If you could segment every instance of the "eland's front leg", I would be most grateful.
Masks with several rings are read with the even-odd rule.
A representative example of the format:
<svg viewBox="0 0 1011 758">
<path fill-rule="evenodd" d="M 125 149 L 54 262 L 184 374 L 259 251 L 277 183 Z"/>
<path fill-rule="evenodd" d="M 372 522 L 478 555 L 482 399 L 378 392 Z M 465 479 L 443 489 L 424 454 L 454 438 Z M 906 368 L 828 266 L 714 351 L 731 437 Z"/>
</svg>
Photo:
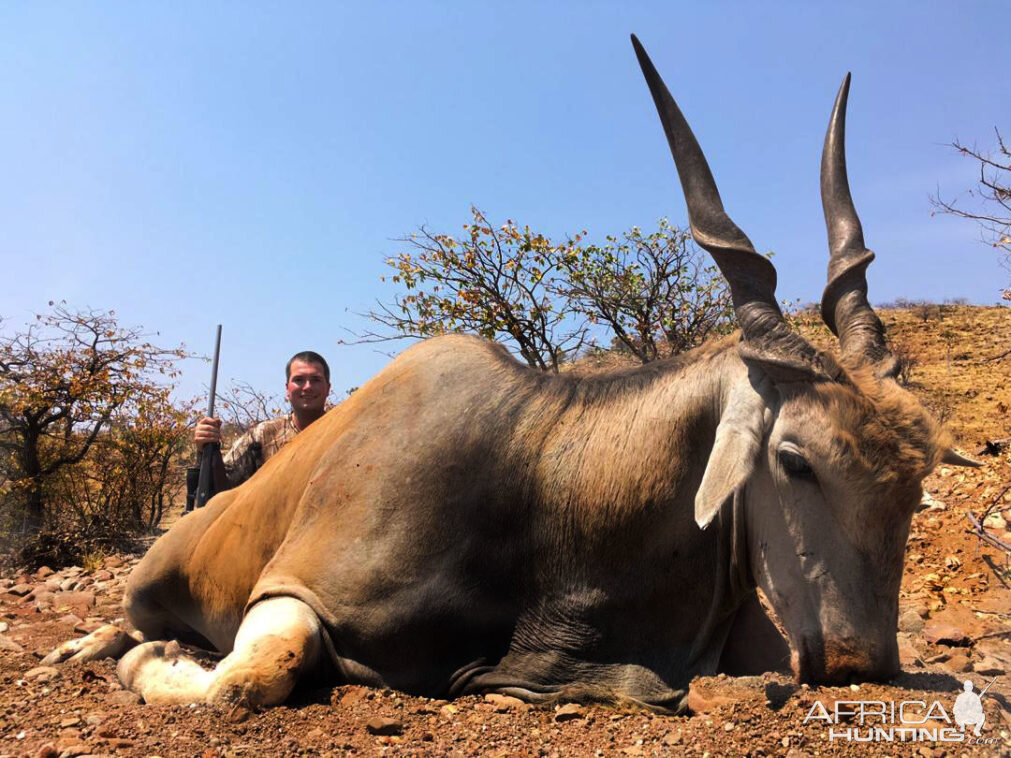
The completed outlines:
<svg viewBox="0 0 1011 758">
<path fill-rule="evenodd" d="M 301 675 L 317 667 L 323 649 L 322 628 L 316 614 L 303 602 L 291 597 L 277 597 L 260 601 L 248 611 L 238 630 L 232 651 L 211 670 L 205 670 L 182 653 L 177 643 L 155 642 L 142 644 L 131 651 L 119 662 L 118 673 L 123 685 L 139 693 L 147 703 L 174 703 L 207 702 L 225 704 L 241 704 L 256 707 L 280 704 L 288 697 Z"/>
</svg>

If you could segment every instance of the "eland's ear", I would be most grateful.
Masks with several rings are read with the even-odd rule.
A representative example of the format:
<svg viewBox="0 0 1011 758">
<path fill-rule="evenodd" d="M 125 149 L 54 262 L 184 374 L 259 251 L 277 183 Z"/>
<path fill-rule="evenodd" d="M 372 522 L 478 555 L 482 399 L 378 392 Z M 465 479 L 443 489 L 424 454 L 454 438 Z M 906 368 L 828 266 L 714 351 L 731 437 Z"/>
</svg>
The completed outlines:
<svg viewBox="0 0 1011 758">
<path fill-rule="evenodd" d="M 745 382 L 735 387 L 718 425 L 713 446 L 703 478 L 695 498 L 695 519 L 700 528 L 706 528 L 716 516 L 724 503 L 748 480 L 755 469 L 765 436 L 767 403 L 751 383 Z M 751 374 L 754 381 L 756 372 Z"/>
</svg>

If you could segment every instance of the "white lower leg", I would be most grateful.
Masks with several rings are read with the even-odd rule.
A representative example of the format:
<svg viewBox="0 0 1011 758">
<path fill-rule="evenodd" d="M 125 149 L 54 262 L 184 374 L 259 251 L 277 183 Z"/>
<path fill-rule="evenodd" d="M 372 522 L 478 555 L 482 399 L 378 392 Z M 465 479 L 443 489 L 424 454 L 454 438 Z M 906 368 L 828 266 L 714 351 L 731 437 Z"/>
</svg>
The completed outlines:
<svg viewBox="0 0 1011 758">
<path fill-rule="evenodd" d="M 146 643 L 133 650 L 120 662 L 118 673 L 123 684 L 138 693 L 149 703 L 185 703 L 201 701 L 266 706 L 283 702 L 291 692 L 301 673 L 317 664 L 322 651 L 321 626 L 315 613 L 302 601 L 288 596 L 263 600 L 248 611 L 239 628 L 232 651 L 211 671 L 205 670 L 192 660 L 182 656 L 176 643 Z"/>
</svg>

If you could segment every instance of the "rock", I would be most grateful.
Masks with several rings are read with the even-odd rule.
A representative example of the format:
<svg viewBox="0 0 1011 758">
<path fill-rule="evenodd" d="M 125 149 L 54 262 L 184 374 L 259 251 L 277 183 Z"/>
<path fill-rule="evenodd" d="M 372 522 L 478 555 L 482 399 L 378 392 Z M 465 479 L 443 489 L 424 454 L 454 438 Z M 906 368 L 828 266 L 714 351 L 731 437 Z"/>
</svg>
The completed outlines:
<svg viewBox="0 0 1011 758">
<path fill-rule="evenodd" d="M 900 639 L 898 645 L 900 663 L 903 668 L 916 667 L 922 667 L 923 663 L 918 652 L 909 640 Z"/>
<path fill-rule="evenodd" d="M 717 680 L 695 679 L 689 684 L 688 707 L 691 714 L 700 714 L 709 712 L 716 709 L 754 698 L 759 694 L 764 704 L 765 696 L 761 689 L 752 692 L 749 688 L 737 686 Z"/>
<path fill-rule="evenodd" d="M 575 703 L 567 703 L 556 708 L 554 718 L 555 722 L 562 722 L 585 718 L 585 711 L 583 707 Z"/>
<path fill-rule="evenodd" d="M 924 622 L 919 613 L 915 610 L 910 608 L 901 613 L 898 620 L 898 627 L 899 631 L 907 633 L 918 633 L 924 629 Z"/>
<path fill-rule="evenodd" d="M 57 758 L 60 754 L 54 743 L 49 742 L 42 745 L 35 754 L 35 758 Z"/>
<path fill-rule="evenodd" d="M 92 576 L 93 581 L 98 582 L 108 581 L 113 579 L 114 575 L 108 570 L 103 569 L 95 572 Z"/>
<path fill-rule="evenodd" d="M 376 717 L 369 720 L 366 725 L 367 731 L 371 734 L 379 736 L 396 736 L 402 734 L 403 730 L 403 725 L 399 720 L 387 717 Z"/>
<path fill-rule="evenodd" d="M 81 618 L 73 613 L 69 613 L 57 619 L 57 623 L 71 625 L 69 626 L 74 627 L 82 622 Z"/>
<path fill-rule="evenodd" d="M 933 511 L 940 510 L 946 510 L 947 506 L 942 502 L 933 497 L 929 492 L 924 491 L 921 501 L 919 510 L 929 510 Z"/>
<path fill-rule="evenodd" d="M 338 702 L 339 706 L 345 708 L 349 708 L 360 701 L 365 698 L 367 691 L 365 688 L 357 686 L 351 686 L 342 694 Z"/>
<path fill-rule="evenodd" d="M 959 628 L 952 625 L 941 622 L 934 622 L 925 625 L 923 632 L 925 640 L 931 644 L 941 644 L 958 647 L 967 646 L 970 641 L 968 635 Z"/>
<path fill-rule="evenodd" d="M 16 653 L 23 653 L 24 649 L 21 645 L 0 634 L 0 650 L 4 650 Z"/>
<path fill-rule="evenodd" d="M 986 517 L 986 518 L 983 522 L 983 526 L 999 531 L 1007 530 L 1007 522 L 1000 513 L 992 513 Z"/>
<path fill-rule="evenodd" d="M 92 751 L 88 746 L 77 741 L 65 743 L 62 739 L 57 742 L 57 749 L 59 749 L 59 758 L 75 758 L 78 756 L 90 755 Z"/>
<path fill-rule="evenodd" d="M 6 622 L 0 622 L 0 634 L 2 634 L 6 633 L 9 629 L 10 628 L 8 623 Z"/>
<path fill-rule="evenodd" d="M 41 587 L 36 587 L 34 591 L 29 595 L 25 597 L 24 601 L 34 601 L 37 603 L 44 603 L 51 604 L 55 597 L 55 593 L 51 590 Z"/>
<path fill-rule="evenodd" d="M 528 704 L 518 698 L 513 697 L 496 693 L 485 694 L 484 700 L 494 706 L 494 711 L 498 713 L 505 713 L 513 709 L 525 710 L 529 708 Z"/>
<path fill-rule="evenodd" d="M 43 580 L 55 573 L 54 570 L 47 566 L 43 566 L 36 572 L 35 576 L 40 580 Z"/>
<path fill-rule="evenodd" d="M 26 583 L 20 583 L 10 587 L 7 591 L 8 593 L 18 597 L 24 597 L 30 594 L 34 590 L 33 586 Z"/>
<path fill-rule="evenodd" d="M 89 634 L 95 631 L 99 628 L 105 625 L 103 620 L 98 618 L 90 617 L 81 622 L 74 627 L 75 632 L 83 634 Z"/>
<path fill-rule="evenodd" d="M 973 669 L 972 663 L 969 658 L 968 654 L 963 651 L 953 651 L 948 659 L 943 665 L 950 671 L 957 673 L 971 672 Z"/>
<path fill-rule="evenodd" d="M 1007 666 L 993 657 L 986 656 L 982 660 L 974 662 L 971 669 L 975 672 L 985 676 L 999 676 L 1005 674 Z"/>
<path fill-rule="evenodd" d="M 683 734 L 679 728 L 677 732 L 670 731 L 662 739 L 663 744 L 667 746 L 673 746 L 681 744 L 683 740 Z"/>
<path fill-rule="evenodd" d="M 40 682 L 47 682 L 60 674 L 59 669 L 52 666 L 40 666 L 31 669 L 24 674 L 23 678 L 27 680 L 32 679 L 36 679 Z"/>
<path fill-rule="evenodd" d="M 124 567 L 125 561 L 119 556 L 113 555 L 105 558 L 104 565 L 105 569 L 112 569 Z"/>
<path fill-rule="evenodd" d="M 235 724 L 239 724 L 248 720 L 252 715 L 252 711 L 244 706 L 240 705 L 235 705 L 226 716 L 226 720 L 230 723 Z"/>
<path fill-rule="evenodd" d="M 90 592 L 78 592 L 66 591 L 64 592 L 57 592 L 54 597 L 52 603 L 59 611 L 71 611 L 77 615 L 82 617 L 87 615 L 87 611 L 95 605 L 95 595 Z"/>
<path fill-rule="evenodd" d="M 106 695 L 106 701 L 112 705 L 120 706 L 139 705 L 142 701 L 139 695 L 129 690 L 124 689 L 111 692 Z"/>
<path fill-rule="evenodd" d="M 79 584 L 78 580 L 72 577 L 64 580 L 60 585 L 60 591 L 67 592 L 76 589 Z"/>
</svg>

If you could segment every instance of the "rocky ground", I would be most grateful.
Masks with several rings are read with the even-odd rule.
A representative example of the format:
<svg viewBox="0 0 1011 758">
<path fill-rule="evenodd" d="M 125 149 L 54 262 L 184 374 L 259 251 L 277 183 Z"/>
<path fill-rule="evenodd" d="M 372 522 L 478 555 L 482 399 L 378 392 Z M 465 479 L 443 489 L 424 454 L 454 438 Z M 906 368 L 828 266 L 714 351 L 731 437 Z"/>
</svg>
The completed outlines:
<svg viewBox="0 0 1011 758">
<path fill-rule="evenodd" d="M 354 686 L 304 688 L 288 705 L 257 713 L 204 706 L 150 706 L 118 685 L 114 661 L 41 668 L 39 659 L 61 641 L 119 619 L 123 587 L 139 555 L 108 556 L 100 566 L 43 569 L 0 579 L 0 756 L 228 756 L 293 755 L 626 756 L 1011 755 L 1011 555 L 992 540 L 1011 544 L 1011 448 L 997 446 L 979 471 L 942 467 L 927 480 L 925 506 L 915 517 L 908 545 L 898 635 L 904 672 L 889 683 L 836 688 L 797 687 L 788 676 L 698 679 L 691 684 L 691 716 L 669 717 L 625 708 L 575 705 L 539 709 L 502 696 L 468 697 L 449 702 Z M 890 332 L 910 341 L 922 357 L 913 387 L 952 427 L 962 451 L 976 455 L 985 441 L 1011 437 L 1009 366 L 982 362 L 1000 344 L 994 334 L 1008 335 L 1006 309 L 957 309 L 937 326 L 910 314 L 885 316 Z M 953 704 L 966 678 L 979 690 L 994 680 L 982 702 L 987 720 L 978 743 L 933 739 L 935 729 L 953 728 Z M 883 725 L 879 716 L 860 721 L 854 701 L 907 704 L 906 715 L 925 720 L 930 733 L 893 733 L 893 743 L 867 729 Z M 937 336 L 940 328 L 979 336 L 978 344 L 962 338 L 953 354 L 951 338 Z M 982 537 L 967 516 L 984 520 Z M 853 739 L 874 736 L 872 744 Z"/>
</svg>

